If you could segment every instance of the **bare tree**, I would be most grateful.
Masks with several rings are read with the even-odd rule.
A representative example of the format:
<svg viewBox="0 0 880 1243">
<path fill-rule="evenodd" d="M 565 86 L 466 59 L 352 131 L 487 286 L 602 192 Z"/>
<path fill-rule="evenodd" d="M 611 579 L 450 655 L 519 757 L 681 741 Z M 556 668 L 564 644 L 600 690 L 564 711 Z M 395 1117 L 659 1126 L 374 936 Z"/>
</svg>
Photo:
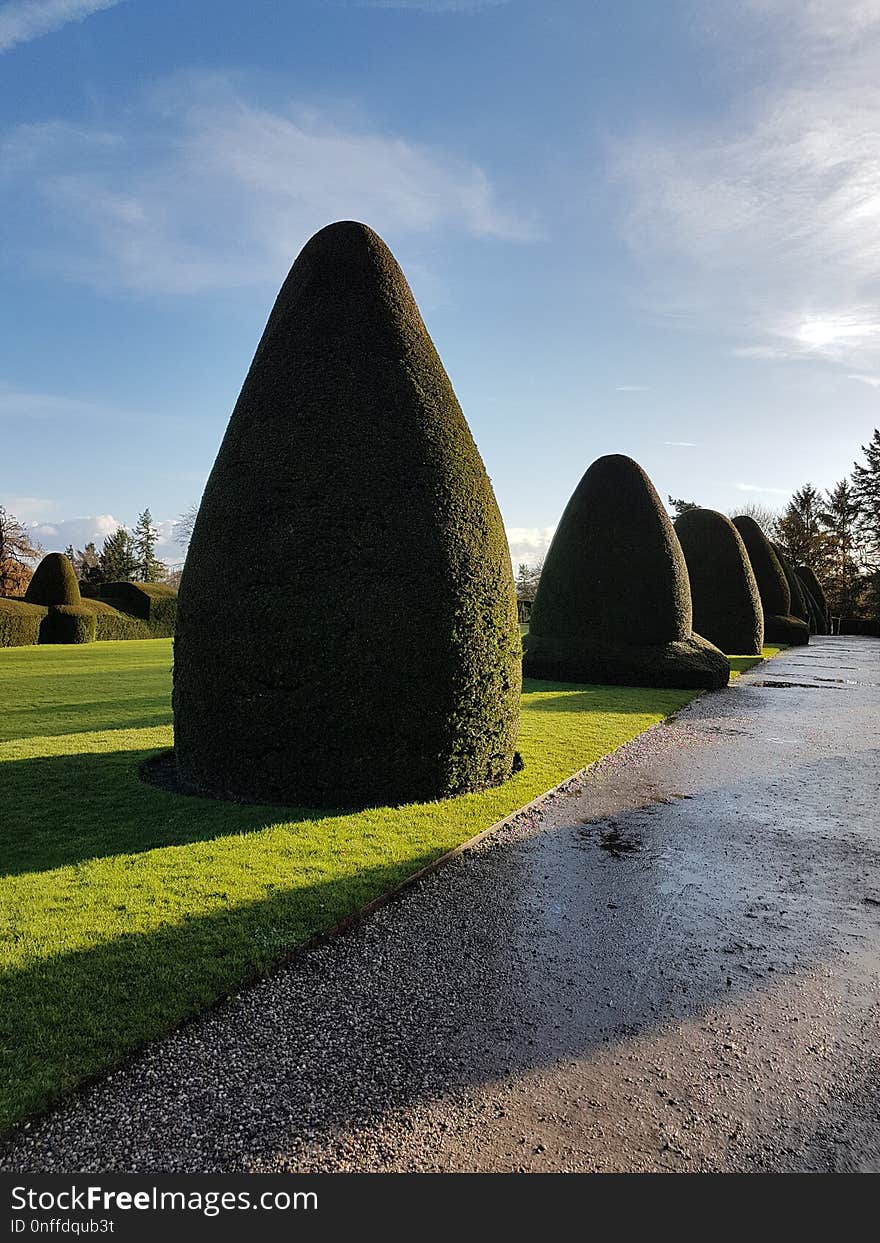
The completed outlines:
<svg viewBox="0 0 880 1243">
<path fill-rule="evenodd" d="M 752 518 L 762 530 L 768 539 L 773 540 L 777 538 L 778 524 L 780 516 L 779 512 L 771 507 L 755 502 L 750 502 L 731 511 L 729 517 L 747 516 Z"/>
<path fill-rule="evenodd" d="M 41 557 L 43 550 L 39 544 L 33 542 L 23 524 L 0 504 L 0 596 L 17 595 L 23 593 L 31 576 L 34 562 Z"/>
<path fill-rule="evenodd" d="M 189 546 L 198 512 L 198 505 L 192 505 L 182 514 L 174 524 L 174 540 L 183 550 L 185 555 Z"/>
</svg>

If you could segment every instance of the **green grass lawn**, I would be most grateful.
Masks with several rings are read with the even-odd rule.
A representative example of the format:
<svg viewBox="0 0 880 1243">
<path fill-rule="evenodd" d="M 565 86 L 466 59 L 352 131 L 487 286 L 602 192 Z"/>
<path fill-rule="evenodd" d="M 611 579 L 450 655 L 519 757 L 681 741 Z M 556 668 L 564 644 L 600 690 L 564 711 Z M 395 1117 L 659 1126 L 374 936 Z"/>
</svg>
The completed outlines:
<svg viewBox="0 0 880 1243">
<path fill-rule="evenodd" d="M 524 690 L 520 743 L 525 768 L 501 788 L 442 802 L 343 814 L 249 806 L 176 796 L 143 784 L 138 777 L 139 761 L 172 743 L 170 639 L 0 650 L 0 1128 L 25 1115 L 274 964 L 299 943 L 333 925 L 423 866 L 686 704 L 695 692 L 528 682 Z"/>
</svg>

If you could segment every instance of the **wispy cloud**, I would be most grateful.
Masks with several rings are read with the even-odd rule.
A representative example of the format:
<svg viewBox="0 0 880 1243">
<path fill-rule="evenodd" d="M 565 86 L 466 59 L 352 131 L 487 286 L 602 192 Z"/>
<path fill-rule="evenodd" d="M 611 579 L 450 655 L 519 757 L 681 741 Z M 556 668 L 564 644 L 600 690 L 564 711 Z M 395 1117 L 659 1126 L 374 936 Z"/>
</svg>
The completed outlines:
<svg viewBox="0 0 880 1243">
<path fill-rule="evenodd" d="M 867 385 L 876 388 L 880 387 L 880 375 L 876 375 L 861 373 L 854 373 L 847 376 L 848 380 L 856 381 Z"/>
<path fill-rule="evenodd" d="M 621 385 L 616 387 L 615 391 L 619 392 L 634 393 L 648 392 L 651 389 L 647 386 L 639 385 Z"/>
<path fill-rule="evenodd" d="M 671 441 L 666 440 L 662 442 L 665 446 L 678 447 L 697 447 L 695 442 Z"/>
<path fill-rule="evenodd" d="M 627 198 L 625 236 L 656 280 L 653 302 L 660 309 L 672 307 L 744 341 L 739 352 L 769 359 L 808 358 L 841 363 L 859 361 L 867 372 L 880 356 L 880 106 L 880 2 L 870 0 L 751 0 L 745 5 L 702 2 L 716 20 L 720 55 L 734 46 L 760 66 L 753 91 L 737 90 L 738 102 L 728 115 L 710 124 L 652 126 L 624 137 L 612 149 L 612 167 Z"/>
<path fill-rule="evenodd" d="M 190 77 L 155 92 L 125 126 L 94 128 L 59 122 L 18 127 L 0 143 L 2 162 L 24 205 L 20 237 L 35 217 L 30 260 L 101 288 L 122 288 L 147 293 L 189 293 L 218 288 L 276 282 L 311 233 L 335 218 L 361 218 L 396 241 L 409 236 L 457 232 L 475 237 L 519 241 L 537 236 L 530 221 L 501 205 L 485 169 L 443 150 L 412 142 L 400 135 L 344 125 L 302 105 L 274 111 L 252 103 L 223 78 Z M 47 250 L 46 238 L 55 238 L 56 248 Z"/>
<path fill-rule="evenodd" d="M 100 11 L 114 7 L 123 0 L 18 0 L 0 7 L 0 52 L 8 50 L 18 45 L 52 32 L 71 22 L 80 21 Z"/>
<path fill-rule="evenodd" d="M 756 493 L 760 493 L 787 496 L 790 494 L 790 489 L 771 487 L 749 483 L 736 482 L 734 486 L 738 491 Z"/>
<path fill-rule="evenodd" d="M 164 423 L 183 422 L 182 416 L 157 415 L 154 411 L 139 411 L 88 399 L 42 392 L 17 389 L 0 383 L 0 420 L 9 419 L 37 422 L 47 420 L 75 420 L 81 423 L 110 422 L 114 424 L 135 424 L 160 421 Z"/>
</svg>

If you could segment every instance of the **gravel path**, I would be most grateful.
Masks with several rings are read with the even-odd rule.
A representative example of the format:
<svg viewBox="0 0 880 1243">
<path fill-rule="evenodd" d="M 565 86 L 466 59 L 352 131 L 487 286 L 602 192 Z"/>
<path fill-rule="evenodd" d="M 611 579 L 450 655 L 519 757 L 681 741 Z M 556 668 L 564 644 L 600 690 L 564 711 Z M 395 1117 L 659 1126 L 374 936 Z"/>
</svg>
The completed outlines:
<svg viewBox="0 0 880 1243">
<path fill-rule="evenodd" d="M 0 1152 L 0 1169 L 22 1171 L 629 1170 L 880 1170 L 880 1009 L 877 986 L 880 939 L 880 829 L 877 733 L 880 716 L 880 640 L 825 637 L 766 664 L 623 748 L 565 794 L 432 875 L 355 930 L 320 948 L 157 1044 L 47 1117 L 17 1130 Z"/>
</svg>

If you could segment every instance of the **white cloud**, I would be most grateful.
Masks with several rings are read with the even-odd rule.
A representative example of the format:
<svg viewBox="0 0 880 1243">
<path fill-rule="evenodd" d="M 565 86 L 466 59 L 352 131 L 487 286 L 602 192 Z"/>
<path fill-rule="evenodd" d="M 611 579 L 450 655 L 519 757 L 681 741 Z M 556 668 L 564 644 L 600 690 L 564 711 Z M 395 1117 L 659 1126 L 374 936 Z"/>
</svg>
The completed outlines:
<svg viewBox="0 0 880 1243">
<path fill-rule="evenodd" d="M 662 442 L 665 446 L 676 447 L 697 447 L 695 442 L 669 441 L 668 440 Z"/>
<path fill-rule="evenodd" d="M 880 387 L 880 375 L 873 375 L 861 373 L 855 373 L 847 376 L 849 380 L 860 382 L 867 385 L 875 388 Z"/>
<path fill-rule="evenodd" d="M 55 521 L 32 520 L 27 523 L 33 539 L 39 543 L 45 552 L 57 551 L 64 552 L 70 544 L 80 550 L 91 541 L 100 549 L 105 538 L 125 524 L 110 513 Z M 158 536 L 155 552 L 158 558 L 169 564 L 179 563 L 182 559 L 182 551 L 173 538 L 174 519 L 154 521 Z M 11 504 L 9 508 L 15 512 Z"/>
<path fill-rule="evenodd" d="M 752 492 L 787 496 L 791 493 L 789 489 L 785 489 L 739 482 L 734 485 L 737 490 L 745 492 Z"/>
<path fill-rule="evenodd" d="M 514 572 L 519 564 L 524 563 L 533 566 L 545 557 L 556 527 L 508 527 L 506 531 Z"/>
<path fill-rule="evenodd" d="M 648 386 L 638 385 L 622 385 L 616 387 L 615 391 L 619 392 L 636 393 L 647 392 L 651 390 Z"/>
<path fill-rule="evenodd" d="M 628 198 L 624 236 L 656 278 L 655 306 L 689 311 L 691 320 L 722 328 L 745 342 L 738 352 L 760 358 L 804 358 L 860 364 L 867 371 L 880 356 L 880 120 L 880 3 L 875 0 L 752 0 L 748 6 L 724 6 L 714 26 L 720 49 L 760 61 L 754 90 L 735 93 L 739 102 L 722 120 L 705 125 L 648 127 L 613 144 L 612 167 Z"/>
<path fill-rule="evenodd" d="M 275 284 L 311 233 L 334 219 L 359 218 L 395 239 L 446 231 L 502 240 L 524 240 L 536 236 L 531 223 L 500 205 L 488 175 L 480 166 L 399 136 L 335 122 L 327 116 L 298 106 L 274 111 L 251 104 L 224 79 L 203 75 L 165 85 L 118 127 L 94 129 L 58 122 L 18 127 L 0 145 L 3 166 L 25 204 L 27 216 L 38 215 L 29 258 L 46 268 L 103 288 L 124 288 L 146 293 L 188 293 L 265 283 Z"/>
<path fill-rule="evenodd" d="M 0 8 L 0 52 L 52 32 L 73 21 L 80 21 L 97 12 L 116 6 L 122 0 L 17 0 Z"/>
</svg>

